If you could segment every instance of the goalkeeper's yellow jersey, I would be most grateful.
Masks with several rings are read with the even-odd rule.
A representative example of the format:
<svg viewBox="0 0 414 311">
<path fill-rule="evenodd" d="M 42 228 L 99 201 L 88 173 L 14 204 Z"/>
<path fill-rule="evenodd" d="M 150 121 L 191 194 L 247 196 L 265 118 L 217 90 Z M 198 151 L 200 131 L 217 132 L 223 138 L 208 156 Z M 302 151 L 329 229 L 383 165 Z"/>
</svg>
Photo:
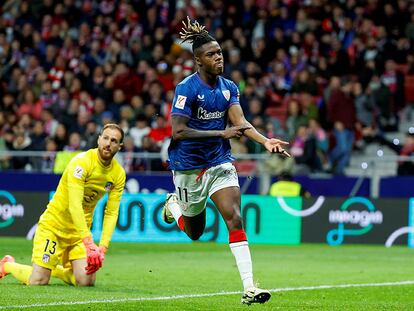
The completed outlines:
<svg viewBox="0 0 414 311">
<path fill-rule="evenodd" d="M 93 211 L 98 201 L 108 192 L 108 201 L 106 205 L 101 239 L 99 244 L 108 247 L 110 239 L 116 224 L 118 216 L 121 197 L 125 184 L 125 171 L 114 157 L 109 166 L 104 166 L 99 159 L 98 154 L 98 149 L 95 148 L 79 154 L 72 159 L 64 171 L 56 191 L 47 208 L 40 218 L 39 222 L 52 227 L 58 230 L 65 235 L 83 238 L 91 235 L 90 228 L 92 223 Z"/>
</svg>

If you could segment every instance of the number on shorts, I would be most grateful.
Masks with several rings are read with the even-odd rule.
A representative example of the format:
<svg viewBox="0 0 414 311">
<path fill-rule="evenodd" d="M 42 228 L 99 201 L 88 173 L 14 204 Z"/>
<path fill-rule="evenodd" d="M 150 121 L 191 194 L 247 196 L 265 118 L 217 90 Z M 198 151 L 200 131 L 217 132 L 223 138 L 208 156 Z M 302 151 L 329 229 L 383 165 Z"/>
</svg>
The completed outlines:
<svg viewBox="0 0 414 311">
<path fill-rule="evenodd" d="M 56 250 L 56 248 L 55 248 L 57 244 L 55 241 L 51 241 L 48 239 L 46 239 L 46 245 L 44 251 L 45 253 L 49 248 L 49 253 L 52 254 L 54 254 Z"/>
<path fill-rule="evenodd" d="M 188 192 L 187 188 L 182 188 L 181 190 L 181 187 L 176 187 L 178 188 L 179 196 L 180 201 L 188 202 Z M 183 198 L 183 193 L 184 195 L 184 201 Z"/>
</svg>

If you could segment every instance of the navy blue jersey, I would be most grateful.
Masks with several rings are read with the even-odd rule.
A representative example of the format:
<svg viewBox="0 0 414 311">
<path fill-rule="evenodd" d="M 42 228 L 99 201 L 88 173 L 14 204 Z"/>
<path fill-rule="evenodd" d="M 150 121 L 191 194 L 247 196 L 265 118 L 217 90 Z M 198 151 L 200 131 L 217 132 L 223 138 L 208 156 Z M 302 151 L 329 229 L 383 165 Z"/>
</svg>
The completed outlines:
<svg viewBox="0 0 414 311">
<path fill-rule="evenodd" d="M 172 116 L 182 116 L 190 119 L 186 125 L 190 128 L 203 131 L 214 130 L 225 130 L 228 120 L 228 110 L 231 105 L 239 104 L 239 92 L 237 87 L 234 82 L 219 76 L 216 85 L 212 87 L 206 84 L 201 78 L 198 73 L 194 73 L 186 78 L 177 85 L 172 106 Z M 171 170 L 189 170 L 199 168 L 207 168 L 227 162 L 233 161 L 229 140 L 218 137 L 211 138 L 191 139 L 180 140 L 176 141 L 172 139 L 168 150 L 169 156 L 169 165 Z"/>
</svg>

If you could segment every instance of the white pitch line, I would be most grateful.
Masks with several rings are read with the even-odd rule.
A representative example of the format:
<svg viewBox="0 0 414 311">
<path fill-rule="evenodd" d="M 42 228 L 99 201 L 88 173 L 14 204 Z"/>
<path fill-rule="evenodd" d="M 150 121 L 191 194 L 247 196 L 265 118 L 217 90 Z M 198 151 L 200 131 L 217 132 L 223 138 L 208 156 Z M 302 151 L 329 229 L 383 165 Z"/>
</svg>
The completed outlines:
<svg viewBox="0 0 414 311">
<path fill-rule="evenodd" d="M 15 308 L 20 309 L 40 307 L 66 306 L 105 303 L 113 303 L 139 301 L 151 301 L 174 300 L 190 298 L 209 297 L 229 295 L 242 294 L 241 290 L 231 292 L 223 292 L 199 294 L 177 295 L 171 296 L 147 297 L 125 298 L 94 300 L 84 301 L 41 303 L 38 304 L 22 305 L 0 306 L 0 309 L 10 309 Z M 414 280 L 409 280 L 405 281 L 376 283 L 348 284 L 327 285 L 309 286 L 298 287 L 278 288 L 270 289 L 269 292 L 307 291 L 306 290 L 330 289 L 341 288 L 368 287 L 394 286 L 409 285 L 414 285 Z"/>
</svg>

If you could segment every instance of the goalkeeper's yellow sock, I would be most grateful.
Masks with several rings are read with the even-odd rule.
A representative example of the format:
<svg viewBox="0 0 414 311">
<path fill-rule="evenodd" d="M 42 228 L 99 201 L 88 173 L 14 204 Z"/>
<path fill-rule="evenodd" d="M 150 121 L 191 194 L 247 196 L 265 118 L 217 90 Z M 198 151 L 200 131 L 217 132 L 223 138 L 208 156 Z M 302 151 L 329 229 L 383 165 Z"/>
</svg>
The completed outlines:
<svg viewBox="0 0 414 311">
<path fill-rule="evenodd" d="M 4 271 L 11 274 L 18 280 L 27 285 L 29 284 L 29 279 L 31 275 L 33 270 L 32 266 L 19 264 L 14 262 L 5 262 L 4 265 Z"/>
<path fill-rule="evenodd" d="M 67 284 L 72 285 L 76 285 L 76 281 L 72 268 L 65 268 L 62 266 L 61 265 L 57 265 L 55 269 L 52 270 L 52 274 L 51 275 L 60 279 Z"/>
</svg>

